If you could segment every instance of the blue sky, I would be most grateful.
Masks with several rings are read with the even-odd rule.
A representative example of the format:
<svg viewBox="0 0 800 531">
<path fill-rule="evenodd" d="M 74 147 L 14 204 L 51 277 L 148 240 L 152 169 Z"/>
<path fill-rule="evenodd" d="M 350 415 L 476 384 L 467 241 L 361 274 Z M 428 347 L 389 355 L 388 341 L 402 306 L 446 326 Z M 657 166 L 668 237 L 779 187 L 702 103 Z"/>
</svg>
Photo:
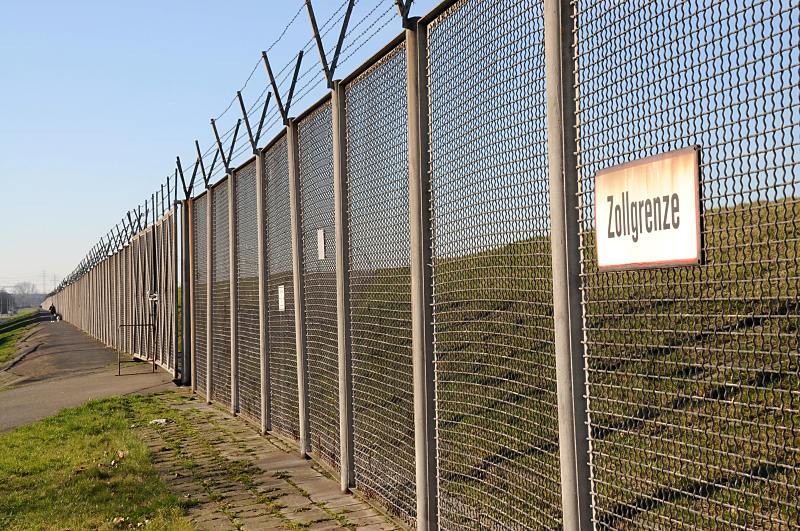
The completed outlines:
<svg viewBox="0 0 800 531">
<path fill-rule="evenodd" d="M 47 289 L 51 288 L 53 274 L 60 278 L 70 272 L 91 246 L 129 210 L 144 200 L 173 171 L 175 155 L 181 155 L 187 165 L 191 162 L 195 137 L 207 148 L 213 138 L 208 119 L 220 115 L 256 66 L 262 49 L 268 49 L 302 6 L 302 0 L 213 2 L 205 1 L 75 2 L 0 0 L 0 279 L 0 288 L 25 280 L 42 284 L 42 271 L 47 273 Z M 342 78 L 403 29 L 392 0 L 359 0 L 351 18 L 352 38 L 364 44 L 352 46 L 336 74 Z M 307 16 L 303 10 L 270 54 L 274 69 L 280 70 L 312 36 Z M 255 100 L 268 82 L 262 66 L 258 66 L 244 92 L 247 104 Z M 324 93 L 322 69 L 295 110 L 298 114 Z M 313 2 L 320 25 L 341 7 L 343 0 L 317 0 Z M 433 0 L 417 0 L 411 15 L 422 15 L 436 4 Z M 237 106 L 218 120 L 223 131 L 239 117 Z M 319 60 L 315 48 L 308 48 L 303 67 L 310 68 Z M 326 47 L 333 48 L 339 27 L 326 35 Z M 305 81 L 315 79 L 312 71 Z"/>
</svg>

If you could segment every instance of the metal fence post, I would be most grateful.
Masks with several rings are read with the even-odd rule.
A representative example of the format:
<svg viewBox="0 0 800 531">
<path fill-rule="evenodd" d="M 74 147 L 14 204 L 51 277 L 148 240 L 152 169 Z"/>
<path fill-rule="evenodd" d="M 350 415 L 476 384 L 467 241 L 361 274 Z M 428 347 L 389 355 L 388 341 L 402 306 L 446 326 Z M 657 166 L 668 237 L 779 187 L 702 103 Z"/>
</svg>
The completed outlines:
<svg viewBox="0 0 800 531">
<path fill-rule="evenodd" d="M 193 288 L 191 276 L 193 260 L 191 237 L 191 198 L 181 202 L 181 312 L 182 326 L 181 330 L 182 336 L 181 346 L 182 360 L 182 373 L 181 384 L 186 385 L 191 385 L 192 391 L 196 390 L 193 376 L 194 366 L 194 314 L 191 289 Z"/>
<path fill-rule="evenodd" d="M 346 169 L 346 124 L 344 88 L 339 81 L 334 81 L 332 89 L 332 135 L 333 157 L 336 267 L 337 319 L 339 398 L 340 461 L 340 485 L 343 492 L 354 486 L 353 405 L 352 364 L 350 342 L 349 236 L 347 211 L 348 203 Z"/>
<path fill-rule="evenodd" d="M 408 116 L 409 205 L 412 339 L 416 468 L 417 524 L 419 529 L 433 530 L 438 529 L 436 455 L 435 442 L 432 302 L 429 187 L 429 146 L 427 74 L 427 28 L 416 19 L 410 19 L 406 33 Z"/>
<path fill-rule="evenodd" d="M 551 237 L 557 391 L 559 430 L 559 448 L 564 529 L 591 529 L 591 501 L 588 456 L 588 427 L 585 396 L 584 350 L 582 342 L 583 318 L 580 294 L 580 263 L 578 207 L 578 186 L 574 75 L 574 64 L 572 51 L 573 25 L 570 0 L 544 0 L 544 30 L 546 73 L 548 150 L 551 214 Z"/>
<path fill-rule="evenodd" d="M 207 209 L 206 224 L 207 236 L 206 240 L 207 244 L 206 254 L 207 268 L 206 303 L 206 402 L 210 404 L 211 400 L 212 377 L 213 325 L 212 285 L 213 279 L 213 230 L 212 226 L 213 216 L 213 188 L 209 187 L 207 190 Z"/>
<path fill-rule="evenodd" d="M 237 383 L 238 379 L 237 348 L 236 332 L 237 328 L 236 307 L 237 309 L 236 284 L 236 224 L 235 215 L 236 211 L 235 186 L 236 172 L 232 171 L 228 177 L 228 220 L 229 248 L 229 307 L 230 329 L 230 358 L 231 412 L 235 414 L 238 410 L 238 388 Z"/>
<path fill-rule="evenodd" d="M 266 247 L 265 212 L 265 198 L 264 153 L 260 149 L 256 154 L 256 214 L 257 236 L 258 276 L 259 326 L 259 346 L 261 413 L 260 418 L 262 435 L 271 429 L 270 406 L 269 397 L 270 390 L 269 386 L 270 378 L 268 318 L 268 287 Z"/>
<path fill-rule="evenodd" d="M 304 283 L 302 261 L 302 235 L 300 195 L 298 130 L 296 121 L 290 119 L 287 126 L 288 164 L 290 204 L 292 253 L 293 259 L 293 286 L 297 364 L 299 431 L 301 455 L 305 457 L 310 450 L 310 445 L 308 421 L 308 404 L 307 357 L 305 341 Z"/>
</svg>

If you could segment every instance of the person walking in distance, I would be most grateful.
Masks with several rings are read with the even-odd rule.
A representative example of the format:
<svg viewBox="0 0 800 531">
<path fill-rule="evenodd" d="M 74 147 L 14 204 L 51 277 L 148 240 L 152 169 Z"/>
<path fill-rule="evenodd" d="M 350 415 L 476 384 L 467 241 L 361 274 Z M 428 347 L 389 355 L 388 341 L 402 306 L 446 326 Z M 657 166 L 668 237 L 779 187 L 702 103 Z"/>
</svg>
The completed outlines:
<svg viewBox="0 0 800 531">
<path fill-rule="evenodd" d="M 49 308 L 49 311 L 53 320 L 55 321 L 56 319 L 56 309 L 54 305 L 52 303 Z"/>
</svg>

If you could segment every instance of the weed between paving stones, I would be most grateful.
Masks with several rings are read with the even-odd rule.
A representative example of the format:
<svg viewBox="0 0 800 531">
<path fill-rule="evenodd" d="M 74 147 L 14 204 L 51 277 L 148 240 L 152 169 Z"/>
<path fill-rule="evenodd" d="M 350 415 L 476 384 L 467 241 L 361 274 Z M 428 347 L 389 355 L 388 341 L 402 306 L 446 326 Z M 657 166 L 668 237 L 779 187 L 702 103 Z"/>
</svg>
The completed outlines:
<svg viewBox="0 0 800 531">
<path fill-rule="evenodd" d="M 262 485 L 254 477 L 262 471 L 252 463 L 258 454 L 256 450 L 236 438 L 243 433 L 225 418 L 213 418 L 220 413 L 210 409 L 205 412 L 179 405 L 192 401 L 191 397 L 173 395 L 166 399 L 174 407 L 180 407 L 181 414 L 177 420 L 164 426 L 147 426 L 163 443 L 162 450 L 167 450 L 174 455 L 174 462 L 202 486 L 207 503 L 195 499 L 190 509 L 190 515 L 208 515 L 207 505 L 216 504 L 217 512 L 222 513 L 234 529 L 244 529 L 242 514 L 250 518 L 258 514 L 274 519 L 283 527 L 294 529 L 307 529 L 314 524 L 331 521 L 346 529 L 355 529 L 355 525 L 348 521 L 345 515 L 346 510 L 336 511 L 329 509 L 325 503 L 312 501 L 308 492 L 291 479 L 291 474 L 285 471 L 275 472 L 272 477 L 285 483 L 294 492 L 287 492 L 279 487 Z M 280 500 L 291 493 L 307 498 L 309 505 L 292 509 Z M 288 515 L 309 513 L 315 507 L 327 516 L 304 522 L 293 521 Z M 194 454 L 190 455 L 181 441 L 193 441 Z M 166 481 L 170 481 L 169 472 L 166 467 Z M 275 444 L 276 449 L 284 450 Z"/>
</svg>

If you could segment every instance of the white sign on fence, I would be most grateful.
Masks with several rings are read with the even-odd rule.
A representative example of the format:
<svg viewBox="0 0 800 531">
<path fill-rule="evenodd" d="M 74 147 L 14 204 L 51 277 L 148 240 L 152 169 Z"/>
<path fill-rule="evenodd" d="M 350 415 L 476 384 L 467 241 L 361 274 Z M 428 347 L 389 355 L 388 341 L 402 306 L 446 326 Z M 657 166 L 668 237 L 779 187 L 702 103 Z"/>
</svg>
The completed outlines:
<svg viewBox="0 0 800 531">
<path fill-rule="evenodd" d="M 701 259 L 700 206 L 699 195 L 699 156 L 697 148 L 689 148 L 639 160 L 598 171 L 595 183 L 595 218 L 597 257 L 599 270 L 614 270 L 698 264 Z"/>
<path fill-rule="evenodd" d="M 317 234 L 317 243 L 318 259 L 323 261 L 326 257 L 325 246 L 325 233 L 324 229 L 318 229 Z"/>
<path fill-rule="evenodd" d="M 284 285 L 278 285 L 278 310 L 281 312 L 285 311 L 285 290 Z"/>
</svg>

